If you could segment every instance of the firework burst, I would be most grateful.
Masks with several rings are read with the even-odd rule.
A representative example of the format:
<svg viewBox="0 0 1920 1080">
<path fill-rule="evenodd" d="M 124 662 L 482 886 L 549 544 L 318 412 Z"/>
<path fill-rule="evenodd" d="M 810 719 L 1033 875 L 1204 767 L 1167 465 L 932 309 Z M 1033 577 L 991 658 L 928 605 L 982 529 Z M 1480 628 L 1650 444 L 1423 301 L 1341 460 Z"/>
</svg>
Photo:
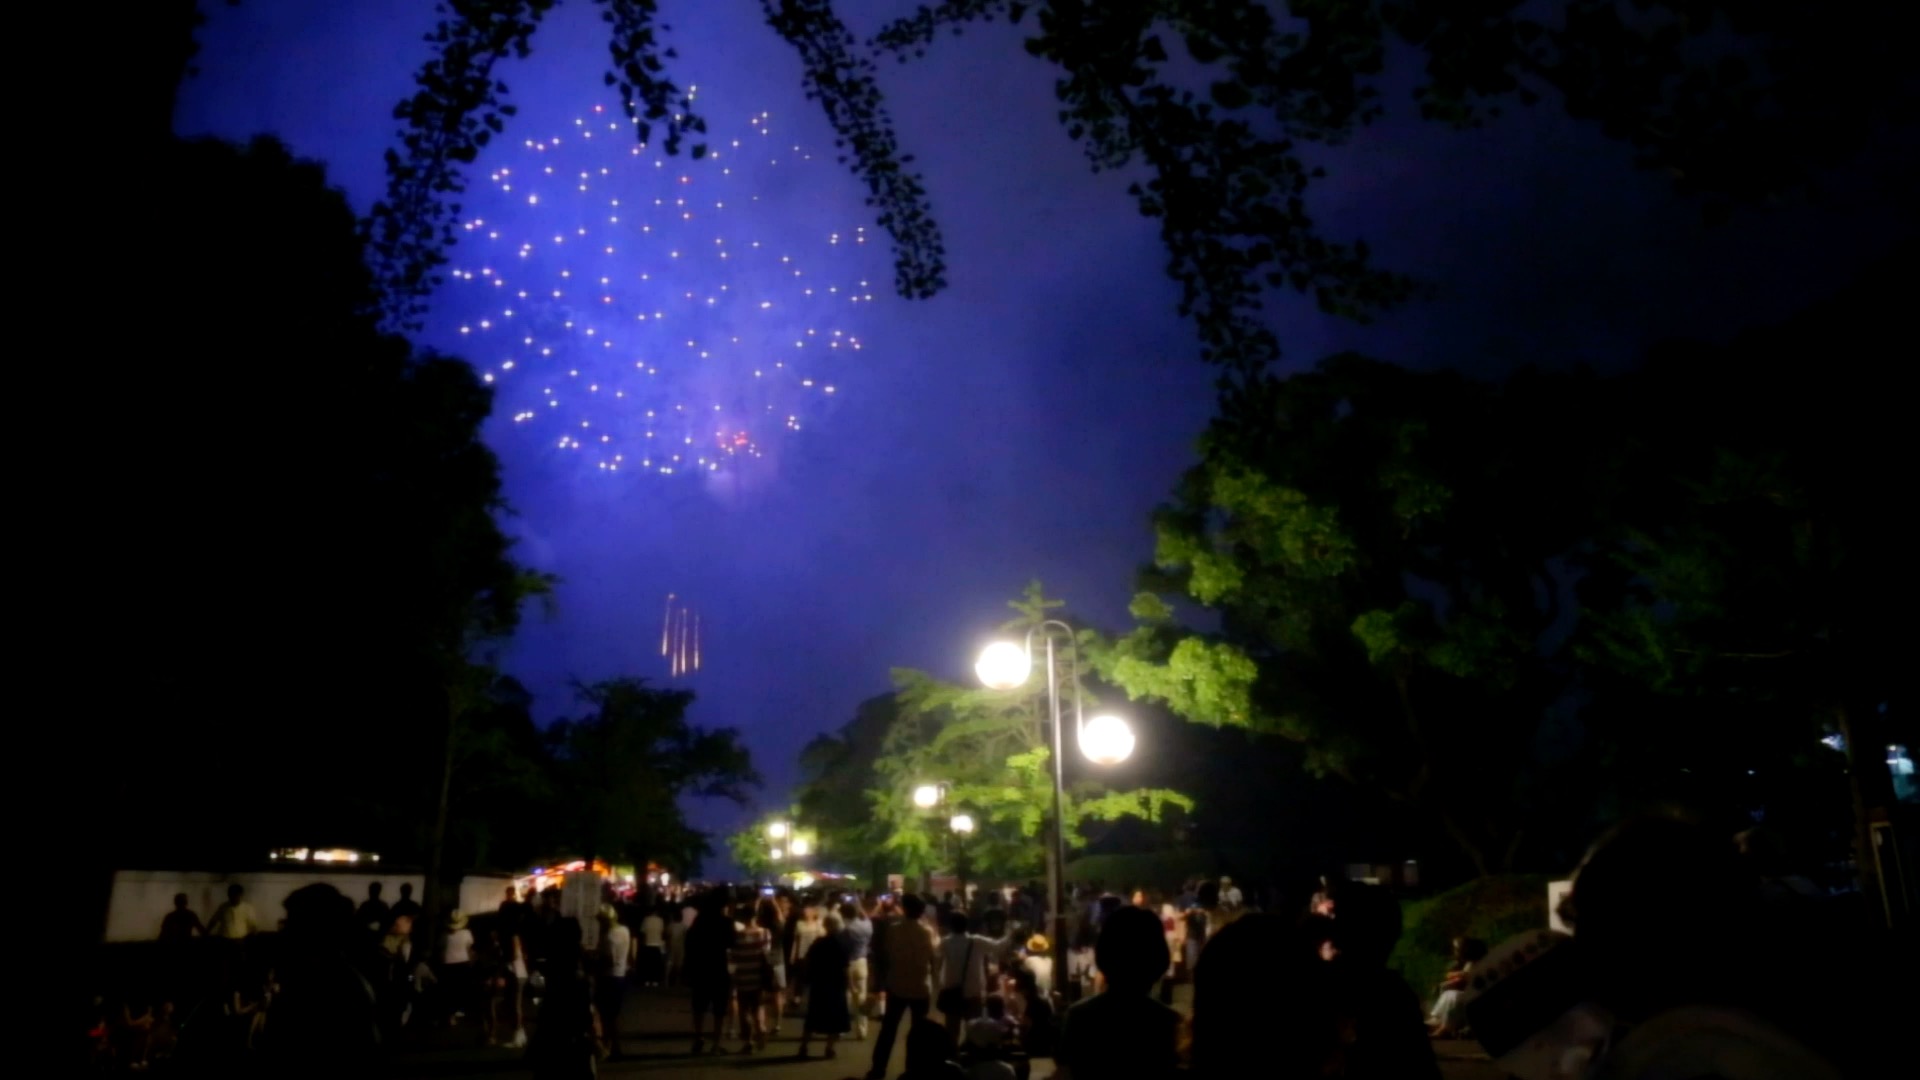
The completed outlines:
<svg viewBox="0 0 1920 1080">
<path fill-rule="evenodd" d="M 775 206 L 783 175 L 812 163 L 812 154 L 774 133 L 768 112 L 749 117 L 740 138 L 722 139 L 704 162 L 663 156 L 636 142 L 622 111 L 601 105 L 576 118 L 570 131 L 524 140 L 488 170 L 486 189 L 475 192 L 450 278 L 463 289 L 479 291 L 479 311 L 458 323 L 467 353 L 500 395 L 501 410 L 559 452 L 575 454 L 598 470 L 676 474 L 719 471 L 767 455 L 775 436 L 805 430 L 841 391 L 847 363 L 863 344 L 850 325 L 875 298 L 867 273 L 866 228 L 816 229 L 797 224 Z"/>
</svg>

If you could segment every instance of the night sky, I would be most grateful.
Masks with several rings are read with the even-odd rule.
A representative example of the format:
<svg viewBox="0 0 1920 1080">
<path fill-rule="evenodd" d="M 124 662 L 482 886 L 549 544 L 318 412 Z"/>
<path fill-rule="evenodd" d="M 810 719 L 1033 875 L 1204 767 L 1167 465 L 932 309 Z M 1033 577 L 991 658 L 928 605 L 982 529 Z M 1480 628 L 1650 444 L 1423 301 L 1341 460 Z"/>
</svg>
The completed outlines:
<svg viewBox="0 0 1920 1080">
<path fill-rule="evenodd" d="M 706 341 L 744 335 L 741 356 L 807 326 L 857 336 L 863 348 L 804 361 L 828 372 L 834 395 L 740 386 L 731 366 L 702 384 L 672 365 L 652 392 L 688 402 L 721 394 L 801 418 L 801 431 L 755 426 L 761 458 L 728 457 L 721 472 L 599 469 L 593 447 L 561 449 L 553 419 L 512 420 L 569 369 L 609 380 L 632 364 L 529 357 L 502 379 L 491 439 L 503 459 L 522 559 L 563 578 L 554 618 L 531 617 L 506 655 L 509 668 L 537 692 L 543 718 L 566 712 L 568 679 L 668 674 L 659 650 L 663 600 L 675 592 L 702 614 L 697 722 L 742 727 L 767 780 L 766 805 L 783 800 L 804 742 L 847 721 L 858 701 L 889 689 L 888 668 L 912 665 L 958 679 L 1024 582 L 1039 576 L 1081 616 L 1122 628 L 1134 570 L 1152 551 L 1147 515 L 1185 467 L 1212 405 L 1212 380 L 1175 308 L 1155 225 L 1135 213 L 1121 175 L 1094 175 L 1055 121 L 1050 69 L 1021 52 L 1015 30 L 992 25 L 937 43 L 928 59 L 882 72 L 900 135 L 925 175 L 948 245 L 950 288 L 929 302 L 898 299 L 886 247 L 851 177 L 833 162 L 828 124 L 799 91 L 799 63 L 748 2 L 667 4 L 682 84 L 695 83 L 720 161 L 669 160 L 659 173 L 689 175 L 688 189 L 732 202 L 709 222 L 735 250 L 757 238 L 796 261 L 684 259 L 638 282 L 659 251 L 626 242 L 609 260 L 614 308 L 630 316 L 696 295 L 769 297 L 783 322 L 755 321 L 751 306 L 688 321 Z M 1496 374 L 1525 363 L 1619 367 L 1661 336 L 1720 337 L 1823 296 L 1913 231 L 1910 211 L 1891 213 L 1913 171 L 1862 168 L 1833 180 L 1834 198 L 1707 230 L 1659 177 L 1632 171 L 1626 153 L 1543 105 L 1468 135 L 1392 118 L 1332 154 L 1316 208 L 1333 236 L 1363 236 L 1383 261 L 1433 283 L 1436 295 L 1365 328 L 1334 321 L 1293 298 L 1272 305 L 1293 365 L 1351 346 L 1395 362 Z M 433 5 L 378 0 L 282 0 L 211 9 L 197 78 L 185 87 L 177 127 L 184 134 L 279 135 L 300 155 L 320 160 L 361 211 L 381 192 L 391 110 L 425 57 Z M 534 57 L 501 71 L 521 112 L 474 171 L 469 211 L 516 240 L 551 224 L 488 178 L 530 164 L 523 141 L 565 134 L 608 97 L 604 35 L 592 4 L 564 6 L 536 36 Z M 428 319 L 424 342 L 496 369 L 508 339 L 478 336 L 502 290 L 449 281 Z M 784 276 L 797 263 L 818 283 L 869 280 L 872 304 L 803 303 Z M 763 170 L 725 152 L 763 111 L 785 161 Z M 639 396 L 591 403 L 596 432 L 637 423 Z M 914 5 L 873 0 L 839 5 L 860 32 Z M 609 179 L 591 197 L 670 198 L 672 184 Z M 697 825 L 731 829 L 748 811 L 696 807 Z M 452 252 L 457 269 L 509 264 L 466 244 Z M 540 211 L 574 212 L 572 188 L 553 180 Z M 868 244 L 827 247 L 865 225 Z M 606 159 L 626 155 L 633 138 L 617 133 Z"/>
</svg>

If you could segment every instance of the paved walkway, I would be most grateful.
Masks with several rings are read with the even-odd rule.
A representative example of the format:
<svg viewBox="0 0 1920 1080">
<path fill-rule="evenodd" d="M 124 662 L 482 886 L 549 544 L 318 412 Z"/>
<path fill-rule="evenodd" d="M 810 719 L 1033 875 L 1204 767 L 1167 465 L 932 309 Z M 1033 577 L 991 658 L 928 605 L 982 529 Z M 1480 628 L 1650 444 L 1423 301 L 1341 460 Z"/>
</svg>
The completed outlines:
<svg viewBox="0 0 1920 1080">
<path fill-rule="evenodd" d="M 628 1058 L 600 1064 L 602 1077 L 654 1077 L 668 1080 L 742 1080 L 749 1076 L 770 1080 L 858 1080 L 867 1072 L 873 1043 L 842 1039 L 837 1060 L 821 1060 L 818 1040 L 808 1061 L 796 1060 L 800 1019 L 789 1016 L 778 1036 L 760 1054 L 745 1056 L 739 1054 L 691 1056 L 689 1001 L 684 991 L 634 990 L 628 997 L 622 1020 L 623 1042 Z M 401 1080 L 489 1076 L 510 1080 L 530 1076 L 518 1050 L 477 1046 L 477 1028 L 434 1033 L 432 1045 L 403 1055 L 389 1074 Z M 1474 1043 L 1442 1042 L 1435 1045 L 1446 1080 L 1503 1080 Z M 896 1044 L 888 1076 L 898 1076 L 904 1068 L 904 1029 Z M 1043 1080 L 1051 1074 L 1051 1062 L 1035 1062 L 1034 1080 Z M 739 1041 L 729 1040 L 728 1050 L 736 1050 Z"/>
</svg>

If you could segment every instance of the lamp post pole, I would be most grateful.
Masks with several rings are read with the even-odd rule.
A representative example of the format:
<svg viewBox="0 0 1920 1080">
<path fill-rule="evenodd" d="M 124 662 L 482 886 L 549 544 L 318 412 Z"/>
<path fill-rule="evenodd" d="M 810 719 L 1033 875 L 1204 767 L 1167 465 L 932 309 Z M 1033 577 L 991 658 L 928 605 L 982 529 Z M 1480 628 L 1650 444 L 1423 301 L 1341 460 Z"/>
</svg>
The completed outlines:
<svg viewBox="0 0 1920 1080">
<path fill-rule="evenodd" d="M 1064 993 L 1068 976 L 1066 953 L 1072 922 L 1069 918 L 1065 876 L 1066 850 L 1064 811 L 1064 732 L 1055 631 L 1066 634 L 1068 673 L 1073 682 L 1073 705 L 1076 736 L 1083 753 L 1096 764 L 1113 765 L 1131 755 L 1135 740 L 1125 722 L 1111 715 L 1096 716 L 1090 727 L 1083 716 L 1083 697 L 1080 689 L 1076 638 L 1073 628 L 1063 621 L 1048 619 L 1027 630 L 1024 648 L 1005 642 L 991 644 L 982 654 L 974 670 L 989 689 L 1010 691 L 1026 684 L 1032 671 L 1034 638 L 1037 633 L 1045 639 L 1047 688 L 1049 709 L 1052 794 L 1051 836 L 1047 845 L 1047 870 L 1055 987 Z"/>
<path fill-rule="evenodd" d="M 1064 796 L 1064 747 L 1062 715 L 1056 667 L 1055 643 L 1052 628 L 1057 627 L 1067 633 L 1069 643 L 1073 641 L 1071 628 L 1056 620 L 1048 620 L 1036 629 L 1044 633 L 1046 648 L 1046 668 L 1051 726 L 1052 830 L 1048 853 L 1048 870 L 1051 916 L 1051 937 L 1054 987 L 1064 995 L 1068 973 L 1066 956 L 1067 904 L 1065 875 Z M 1073 657 L 1074 703 L 1077 723 L 1081 707 L 1076 653 Z M 1029 656 L 1033 630 L 1029 632 Z"/>
</svg>

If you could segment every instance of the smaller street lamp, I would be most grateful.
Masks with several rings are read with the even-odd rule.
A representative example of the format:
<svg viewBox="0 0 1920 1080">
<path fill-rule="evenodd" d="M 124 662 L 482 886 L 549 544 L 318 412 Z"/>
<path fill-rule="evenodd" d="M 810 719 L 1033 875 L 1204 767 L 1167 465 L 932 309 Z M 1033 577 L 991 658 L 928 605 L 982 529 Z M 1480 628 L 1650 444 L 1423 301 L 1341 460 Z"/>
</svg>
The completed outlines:
<svg viewBox="0 0 1920 1080">
<path fill-rule="evenodd" d="M 789 850 L 794 857 L 803 857 L 810 853 L 810 845 L 805 837 L 795 836 L 789 844 Z"/>
<path fill-rule="evenodd" d="M 789 825 L 783 821 L 774 821 L 767 826 L 767 834 L 769 838 L 776 841 L 783 839 L 788 835 Z"/>
<path fill-rule="evenodd" d="M 1129 725 L 1120 718 L 1107 713 L 1091 718 L 1079 732 L 1079 743 L 1083 753 L 1089 760 L 1098 765 L 1114 765 L 1126 760 L 1135 748 L 1136 738 Z"/>
<path fill-rule="evenodd" d="M 923 784 L 916 787 L 912 793 L 912 800 L 915 806 L 921 809 L 931 809 L 941 802 L 943 793 L 941 785 L 931 784 Z"/>
<path fill-rule="evenodd" d="M 779 861 L 784 857 L 784 853 L 782 849 L 775 847 L 770 852 L 770 858 L 775 861 Z"/>
<path fill-rule="evenodd" d="M 964 813 L 957 813 L 950 818 L 950 829 L 956 834 L 964 836 L 973 832 L 975 828 L 975 822 L 971 815 Z"/>
</svg>

